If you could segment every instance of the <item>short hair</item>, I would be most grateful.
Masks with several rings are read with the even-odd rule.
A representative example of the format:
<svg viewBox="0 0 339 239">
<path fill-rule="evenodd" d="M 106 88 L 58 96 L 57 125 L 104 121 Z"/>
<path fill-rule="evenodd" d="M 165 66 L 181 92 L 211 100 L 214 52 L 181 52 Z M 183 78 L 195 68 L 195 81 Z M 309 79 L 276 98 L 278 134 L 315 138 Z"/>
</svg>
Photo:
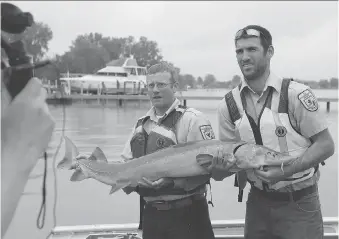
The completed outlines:
<svg viewBox="0 0 339 239">
<path fill-rule="evenodd" d="M 179 78 L 179 75 L 177 70 L 171 65 L 166 62 L 161 62 L 156 64 L 155 64 L 149 67 L 148 71 L 147 72 L 148 75 L 151 75 L 159 73 L 166 72 L 171 74 L 171 76 L 170 80 L 174 83 L 178 82 Z"/>
<path fill-rule="evenodd" d="M 269 31 L 265 28 L 261 26 L 257 25 L 249 25 L 244 28 L 241 29 L 244 30 L 253 29 L 259 31 L 261 33 L 260 36 L 260 40 L 261 44 L 263 47 L 265 52 L 267 52 L 268 48 L 272 45 L 272 37 Z M 244 38 L 250 38 L 251 36 L 244 35 L 239 39 Z"/>
</svg>

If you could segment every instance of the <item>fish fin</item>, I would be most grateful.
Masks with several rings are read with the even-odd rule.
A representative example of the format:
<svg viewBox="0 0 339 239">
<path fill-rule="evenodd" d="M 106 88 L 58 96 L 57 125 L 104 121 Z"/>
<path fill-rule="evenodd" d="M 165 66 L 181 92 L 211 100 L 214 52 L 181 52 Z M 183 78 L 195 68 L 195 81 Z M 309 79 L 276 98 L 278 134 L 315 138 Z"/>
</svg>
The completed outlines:
<svg viewBox="0 0 339 239">
<path fill-rule="evenodd" d="M 81 181 L 88 178 L 82 171 L 83 170 L 76 170 L 72 175 L 70 179 L 70 181 Z"/>
<path fill-rule="evenodd" d="M 98 147 L 96 147 L 96 148 L 88 159 L 89 160 L 91 160 L 103 162 L 107 163 L 108 162 L 106 157 L 102 150 Z"/>
<path fill-rule="evenodd" d="M 128 183 L 116 183 L 113 185 L 112 186 L 109 194 L 111 195 L 112 194 L 121 189 L 126 187 L 130 185 L 129 181 Z"/>
<path fill-rule="evenodd" d="M 70 139 L 66 136 L 64 136 L 65 142 L 65 154 L 63 159 L 58 163 L 57 168 L 60 169 L 66 168 L 68 169 L 72 169 L 73 162 L 75 159 L 75 158 L 79 153 L 78 149 L 77 148 Z"/>
<path fill-rule="evenodd" d="M 200 166 L 206 168 L 207 170 L 212 163 L 213 155 L 209 154 L 199 154 L 196 156 L 196 160 L 197 162 Z"/>
</svg>

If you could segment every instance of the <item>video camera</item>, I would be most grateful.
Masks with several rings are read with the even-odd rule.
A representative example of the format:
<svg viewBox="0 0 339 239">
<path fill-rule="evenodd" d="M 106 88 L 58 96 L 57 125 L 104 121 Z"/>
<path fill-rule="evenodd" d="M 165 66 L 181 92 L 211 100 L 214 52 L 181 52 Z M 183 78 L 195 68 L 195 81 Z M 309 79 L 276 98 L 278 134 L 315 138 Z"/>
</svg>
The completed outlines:
<svg viewBox="0 0 339 239">
<path fill-rule="evenodd" d="M 1 47 L 5 52 L 8 58 L 8 62 L 1 56 L 1 69 L 6 71 L 7 77 L 5 77 L 9 80 L 2 79 L 12 98 L 14 98 L 25 87 L 28 82 L 33 76 L 33 70 L 47 65 L 51 63 L 49 60 L 33 63 L 31 57 L 27 53 L 23 41 L 8 42 L 1 33 Z M 20 34 L 24 32 L 26 28 L 31 26 L 34 22 L 32 14 L 28 12 L 23 12 L 16 6 L 12 4 L 8 3 L 1 3 L 1 30 L 7 33 L 14 34 Z"/>
</svg>

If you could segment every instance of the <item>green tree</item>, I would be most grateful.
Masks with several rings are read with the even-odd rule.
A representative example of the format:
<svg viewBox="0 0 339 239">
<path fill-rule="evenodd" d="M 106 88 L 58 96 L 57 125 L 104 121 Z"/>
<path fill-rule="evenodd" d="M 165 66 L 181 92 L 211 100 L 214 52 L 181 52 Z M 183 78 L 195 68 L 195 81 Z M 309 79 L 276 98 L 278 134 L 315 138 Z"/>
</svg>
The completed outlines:
<svg viewBox="0 0 339 239">
<path fill-rule="evenodd" d="M 70 50 L 60 57 L 60 70 L 64 72 L 79 73 L 91 74 L 102 68 L 107 64 L 110 59 L 110 53 L 101 45 L 101 41 L 103 41 L 102 35 L 97 33 L 91 34 L 80 35 L 71 43 Z"/>
<path fill-rule="evenodd" d="M 204 86 L 209 86 L 213 85 L 216 81 L 216 79 L 214 75 L 212 74 L 207 74 L 205 77 L 204 82 Z"/>
<path fill-rule="evenodd" d="M 326 89 L 330 87 L 330 84 L 328 80 L 327 79 L 323 79 L 319 81 L 319 84 L 320 88 Z"/>
<path fill-rule="evenodd" d="M 233 88 L 239 85 L 241 81 L 241 77 L 238 75 L 234 75 L 231 82 L 231 87 Z"/>
<path fill-rule="evenodd" d="M 137 62 L 139 66 L 149 67 L 153 65 L 162 61 L 163 57 L 161 54 L 159 47 L 158 49 L 158 44 L 154 41 L 148 40 L 145 36 L 140 37 L 140 38 L 138 42 L 134 42 L 134 39 L 131 37 L 128 38 L 125 44 L 125 49 L 130 49 L 131 54 L 133 55 Z"/>
<path fill-rule="evenodd" d="M 23 33 L 19 34 L 10 34 L 2 33 L 9 42 L 13 42 L 15 41 L 22 40 L 25 46 L 27 53 L 32 56 L 34 62 L 41 60 L 45 55 L 48 50 L 48 45 L 49 41 L 53 38 L 53 33 L 49 26 L 48 25 L 41 22 L 36 22 L 36 23 L 26 29 Z"/>
<path fill-rule="evenodd" d="M 331 88 L 336 88 L 337 90 L 338 86 L 338 78 L 332 77 L 330 80 L 330 84 Z"/>
<path fill-rule="evenodd" d="M 185 73 L 184 78 L 185 85 L 190 86 L 192 88 L 196 88 L 196 84 L 197 84 L 194 76 L 190 74 L 186 74 Z"/>
<path fill-rule="evenodd" d="M 199 76 L 197 79 L 197 84 L 199 85 L 203 85 L 203 79 Z"/>
</svg>

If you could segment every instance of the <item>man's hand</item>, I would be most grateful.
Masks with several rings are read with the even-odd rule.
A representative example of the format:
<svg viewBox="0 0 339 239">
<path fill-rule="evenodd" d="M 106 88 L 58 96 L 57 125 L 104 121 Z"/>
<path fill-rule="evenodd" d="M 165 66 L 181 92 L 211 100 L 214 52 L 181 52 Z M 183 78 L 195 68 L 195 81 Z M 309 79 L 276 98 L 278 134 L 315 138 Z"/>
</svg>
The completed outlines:
<svg viewBox="0 0 339 239">
<path fill-rule="evenodd" d="M 267 183 L 276 183 L 287 178 L 288 177 L 292 176 L 291 170 L 290 170 L 293 165 L 294 164 L 290 164 L 285 166 L 282 163 L 281 167 L 274 166 L 264 166 L 263 169 L 258 169 L 254 170 L 255 175 L 262 180 Z M 265 155 L 266 159 L 266 161 L 271 160 L 277 160 L 274 154 L 269 153 Z M 262 157 L 260 156 L 254 156 L 257 157 Z"/>
<path fill-rule="evenodd" d="M 162 178 L 158 180 L 154 181 L 153 182 L 144 177 L 143 176 L 143 181 L 140 181 L 139 184 L 140 186 L 148 188 L 158 189 L 169 186 L 169 185 L 174 184 L 174 181 L 172 179 L 166 178 Z"/>
<path fill-rule="evenodd" d="M 87 159 L 91 156 L 86 154 L 80 153 L 74 158 L 77 160 L 83 159 Z"/>
<path fill-rule="evenodd" d="M 255 175 L 263 181 L 267 183 L 276 183 L 288 177 L 285 175 L 283 170 L 279 167 L 268 167 L 264 170 L 266 171 L 260 170 L 258 170 L 258 169 L 254 171 Z"/>
<path fill-rule="evenodd" d="M 135 192 L 135 187 L 130 186 L 126 186 L 126 187 L 122 189 L 127 195 L 133 192 L 134 190 Z"/>
</svg>

